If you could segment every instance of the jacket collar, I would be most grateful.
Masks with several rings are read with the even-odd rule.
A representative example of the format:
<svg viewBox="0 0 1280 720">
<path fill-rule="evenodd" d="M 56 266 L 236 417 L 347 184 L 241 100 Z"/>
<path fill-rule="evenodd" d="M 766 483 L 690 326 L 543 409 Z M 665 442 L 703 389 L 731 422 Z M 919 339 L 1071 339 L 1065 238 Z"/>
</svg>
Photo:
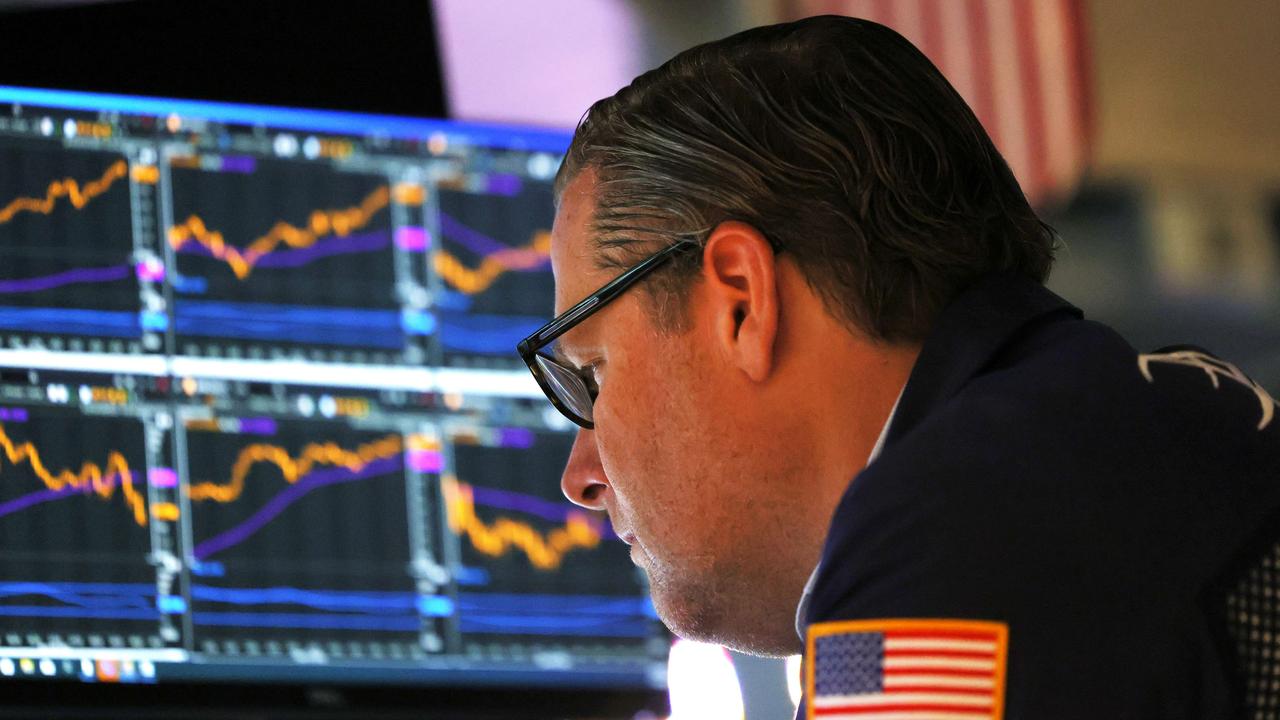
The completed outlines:
<svg viewBox="0 0 1280 720">
<path fill-rule="evenodd" d="M 1065 312 L 1082 319 L 1083 312 L 1033 280 L 1017 274 L 1005 272 L 984 276 L 960 293 L 942 312 L 926 340 L 908 379 L 886 442 L 888 446 L 906 434 L 938 406 L 951 398 L 993 358 L 1014 336 L 1018 331 L 1037 319 L 1050 314 Z"/>
</svg>

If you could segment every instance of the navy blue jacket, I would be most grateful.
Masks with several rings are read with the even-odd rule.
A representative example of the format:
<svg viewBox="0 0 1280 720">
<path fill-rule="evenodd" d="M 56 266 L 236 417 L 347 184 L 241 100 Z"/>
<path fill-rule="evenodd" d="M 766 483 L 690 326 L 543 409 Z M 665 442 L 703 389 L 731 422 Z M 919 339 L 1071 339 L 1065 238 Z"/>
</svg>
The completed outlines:
<svg viewBox="0 0 1280 720">
<path fill-rule="evenodd" d="M 880 457 L 851 482 L 834 515 L 808 610 L 809 633 L 832 621 L 924 618 L 991 621 L 1007 627 L 1007 645 L 996 715 L 1019 720 L 1062 718 L 1243 718 L 1250 674 L 1280 672 L 1280 586 L 1273 605 L 1236 612 L 1252 591 L 1262 603 L 1264 589 L 1241 586 L 1243 575 L 1275 547 L 1280 491 L 1280 413 L 1270 397 L 1233 367 L 1202 353 L 1168 351 L 1142 356 L 1118 335 L 1035 282 L 1008 274 L 987 277 L 960 295 L 942 313 L 912 371 Z M 826 683 L 843 670 L 828 661 Z"/>
</svg>

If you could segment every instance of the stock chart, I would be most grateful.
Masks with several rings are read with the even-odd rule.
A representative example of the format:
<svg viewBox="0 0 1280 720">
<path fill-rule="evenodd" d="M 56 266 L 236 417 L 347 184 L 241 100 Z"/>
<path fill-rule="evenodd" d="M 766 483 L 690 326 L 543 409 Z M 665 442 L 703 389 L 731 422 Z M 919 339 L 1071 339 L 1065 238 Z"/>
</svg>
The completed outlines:
<svg viewBox="0 0 1280 720">
<path fill-rule="evenodd" d="M 136 351 L 142 332 L 133 231 L 128 160 L 119 153 L 87 150 L 67 151 L 48 141 L 0 142 L 0 163 L 6 170 L 0 174 L 0 331 L 8 334 L 9 345 L 33 340 L 58 343 L 73 338 L 90 338 L 128 343 Z"/>
<path fill-rule="evenodd" d="M 487 176 L 482 186 L 471 191 L 440 189 L 438 199 L 441 242 L 433 264 L 441 285 L 438 300 L 441 318 L 440 340 L 445 361 L 450 364 L 508 366 L 519 360 L 512 358 L 511 347 L 550 319 L 554 305 L 554 284 L 549 259 L 552 198 L 550 184 L 503 174 Z"/>
<path fill-rule="evenodd" d="M 170 158 L 174 220 L 166 236 L 175 258 L 175 325 L 178 347 L 199 352 L 204 342 L 246 349 L 256 344 L 280 347 L 341 347 L 398 352 L 406 345 L 395 288 L 390 188 L 386 176 L 342 172 L 322 163 L 291 162 L 245 156 L 228 156 L 202 163 L 196 155 Z"/>
<path fill-rule="evenodd" d="M 406 440 L 398 433 L 357 430 L 342 422 L 276 420 L 266 416 L 185 422 L 191 478 L 187 492 L 192 504 L 193 555 L 201 578 L 193 587 L 193 617 L 198 637 L 216 651 L 216 638 L 303 643 L 335 636 L 402 651 L 417 644 L 422 627 L 409 566 L 411 561 L 406 488 Z"/>
<path fill-rule="evenodd" d="M 108 682 L 224 681 L 347 682 L 359 672 L 367 682 L 446 683 L 581 684 L 647 689 L 659 686 L 668 642 L 647 597 L 645 582 L 603 515 L 567 503 L 557 483 L 574 437 L 513 352 L 516 342 L 552 317 L 555 302 L 550 260 L 553 178 L 565 136 L 432 121 L 398 135 L 368 127 L 401 119 L 337 118 L 305 111 L 199 105 L 216 116 L 122 112 L 117 100 L 78 110 L 5 98 L 0 86 L 0 676 Z"/>
<path fill-rule="evenodd" d="M 52 383 L 47 398 L 0 407 L 0 635 L 6 644 L 29 647 L 58 642 L 80 647 L 109 646 L 160 647 L 177 638 L 173 627 L 163 619 L 156 599 L 163 589 L 153 560 L 153 550 L 173 548 L 172 521 L 177 520 L 177 506 L 156 491 L 173 475 L 165 465 L 167 434 L 136 407 L 125 389 L 83 384 L 75 398 L 67 384 Z M 32 388 L 28 384 L 8 382 L 0 386 L 8 396 Z M 91 406 L 114 410 L 110 415 L 84 413 Z"/>
<path fill-rule="evenodd" d="M 603 515 L 569 504 L 559 492 L 557 480 L 572 440 L 572 435 L 534 431 L 528 428 L 511 427 L 454 435 L 451 471 L 442 481 L 450 529 L 460 537 L 465 591 L 460 595 L 461 629 L 477 642 L 510 642 L 513 634 L 534 645 L 642 641 L 651 634 L 654 615 L 642 591 L 642 581 L 631 562 L 625 545 L 616 539 Z"/>
</svg>

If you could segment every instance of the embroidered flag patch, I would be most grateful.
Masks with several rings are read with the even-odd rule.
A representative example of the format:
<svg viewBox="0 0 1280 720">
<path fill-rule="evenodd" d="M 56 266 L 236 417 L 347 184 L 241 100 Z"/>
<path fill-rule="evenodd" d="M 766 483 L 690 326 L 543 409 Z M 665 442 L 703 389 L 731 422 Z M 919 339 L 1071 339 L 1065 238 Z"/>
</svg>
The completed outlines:
<svg viewBox="0 0 1280 720">
<path fill-rule="evenodd" d="M 806 646 L 806 703 L 808 720 L 1001 720 L 1003 712 L 1008 633 L 1006 624 L 978 621 L 930 620 L 877 620 L 816 623 L 810 626 Z"/>
</svg>

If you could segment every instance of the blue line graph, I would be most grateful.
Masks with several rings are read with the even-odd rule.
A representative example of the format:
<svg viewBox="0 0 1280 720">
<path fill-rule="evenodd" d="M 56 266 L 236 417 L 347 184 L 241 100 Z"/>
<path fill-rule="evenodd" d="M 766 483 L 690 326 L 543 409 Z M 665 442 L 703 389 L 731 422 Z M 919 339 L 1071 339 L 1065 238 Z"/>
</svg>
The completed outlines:
<svg viewBox="0 0 1280 720">
<path fill-rule="evenodd" d="M 34 307 L 0 307 L 0 328 L 17 331 L 61 333 L 124 338 L 140 337 L 142 333 L 140 314 L 136 312 Z"/>
<path fill-rule="evenodd" d="M 459 629 L 464 633 L 489 633 L 535 635 L 564 635 L 618 637 L 645 637 L 652 633 L 656 612 L 648 598 L 599 596 L 465 593 L 458 596 Z"/>
<path fill-rule="evenodd" d="M 560 616 L 541 616 L 462 615 L 458 623 L 462 633 L 485 633 L 531 635 L 565 635 L 619 637 L 646 637 L 653 633 L 653 623 L 642 620 L 620 620 L 609 618 L 580 618 Z"/>
<path fill-rule="evenodd" d="M 190 614 L 197 625 L 404 632 L 418 632 L 424 617 L 456 617 L 462 632 L 528 635 L 560 635 L 614 637 L 645 637 L 651 633 L 656 614 L 650 601 L 643 597 L 615 596 L 463 593 L 456 598 L 396 591 L 343 591 L 280 586 L 260 588 L 219 587 L 196 583 L 190 587 L 190 598 L 203 606 Z M 62 605 L 0 604 L 0 617 L 76 618 L 157 621 L 162 612 L 157 603 L 176 596 L 158 597 L 154 584 L 134 583 L 0 582 L 0 600 L 26 597 L 51 599 Z M 292 606 L 317 612 L 287 612 L 279 609 Z M 219 604 L 246 609 L 224 611 L 215 609 Z M 266 612 L 250 608 L 274 608 Z"/>
<path fill-rule="evenodd" d="M 11 581 L 0 583 L 0 600 L 30 597 L 43 597 L 63 604 L 59 605 L 0 604 L 0 616 L 17 617 L 107 619 L 120 620 L 157 621 L 162 614 L 155 604 L 156 587 L 150 584 L 94 583 L 61 582 L 57 583 Z"/>
<path fill-rule="evenodd" d="M 353 308 L 282 305 L 258 303 L 234 303 L 178 299 L 175 303 L 176 330 L 181 334 L 195 336 L 265 340 L 398 349 L 405 343 L 400 312 L 395 310 L 374 310 Z"/>
<path fill-rule="evenodd" d="M 442 311 L 440 339 L 445 348 L 449 350 L 482 354 L 508 355 L 514 353 L 514 348 L 519 341 L 545 324 L 548 318 L 529 316 L 488 315 L 480 314 L 474 315 Z"/>
<path fill-rule="evenodd" d="M 421 629 L 421 620 L 416 614 L 392 617 L 290 613 L 228 612 L 207 612 L 197 611 L 192 614 L 192 619 L 197 625 L 214 626 L 292 628 L 342 630 L 364 630 L 398 632 L 416 632 Z"/>
<path fill-rule="evenodd" d="M 157 609 L 105 608 L 89 608 L 58 606 L 34 606 L 0 605 L 0 616 L 59 618 L 77 618 L 158 621 L 160 613 Z"/>
<path fill-rule="evenodd" d="M 289 587 L 253 588 L 229 588 L 195 585 L 191 589 L 192 599 L 236 605 L 256 605 L 295 604 L 323 610 L 372 612 L 381 611 L 417 611 L 420 595 L 408 592 L 345 592 L 318 590 L 307 590 Z"/>
</svg>

